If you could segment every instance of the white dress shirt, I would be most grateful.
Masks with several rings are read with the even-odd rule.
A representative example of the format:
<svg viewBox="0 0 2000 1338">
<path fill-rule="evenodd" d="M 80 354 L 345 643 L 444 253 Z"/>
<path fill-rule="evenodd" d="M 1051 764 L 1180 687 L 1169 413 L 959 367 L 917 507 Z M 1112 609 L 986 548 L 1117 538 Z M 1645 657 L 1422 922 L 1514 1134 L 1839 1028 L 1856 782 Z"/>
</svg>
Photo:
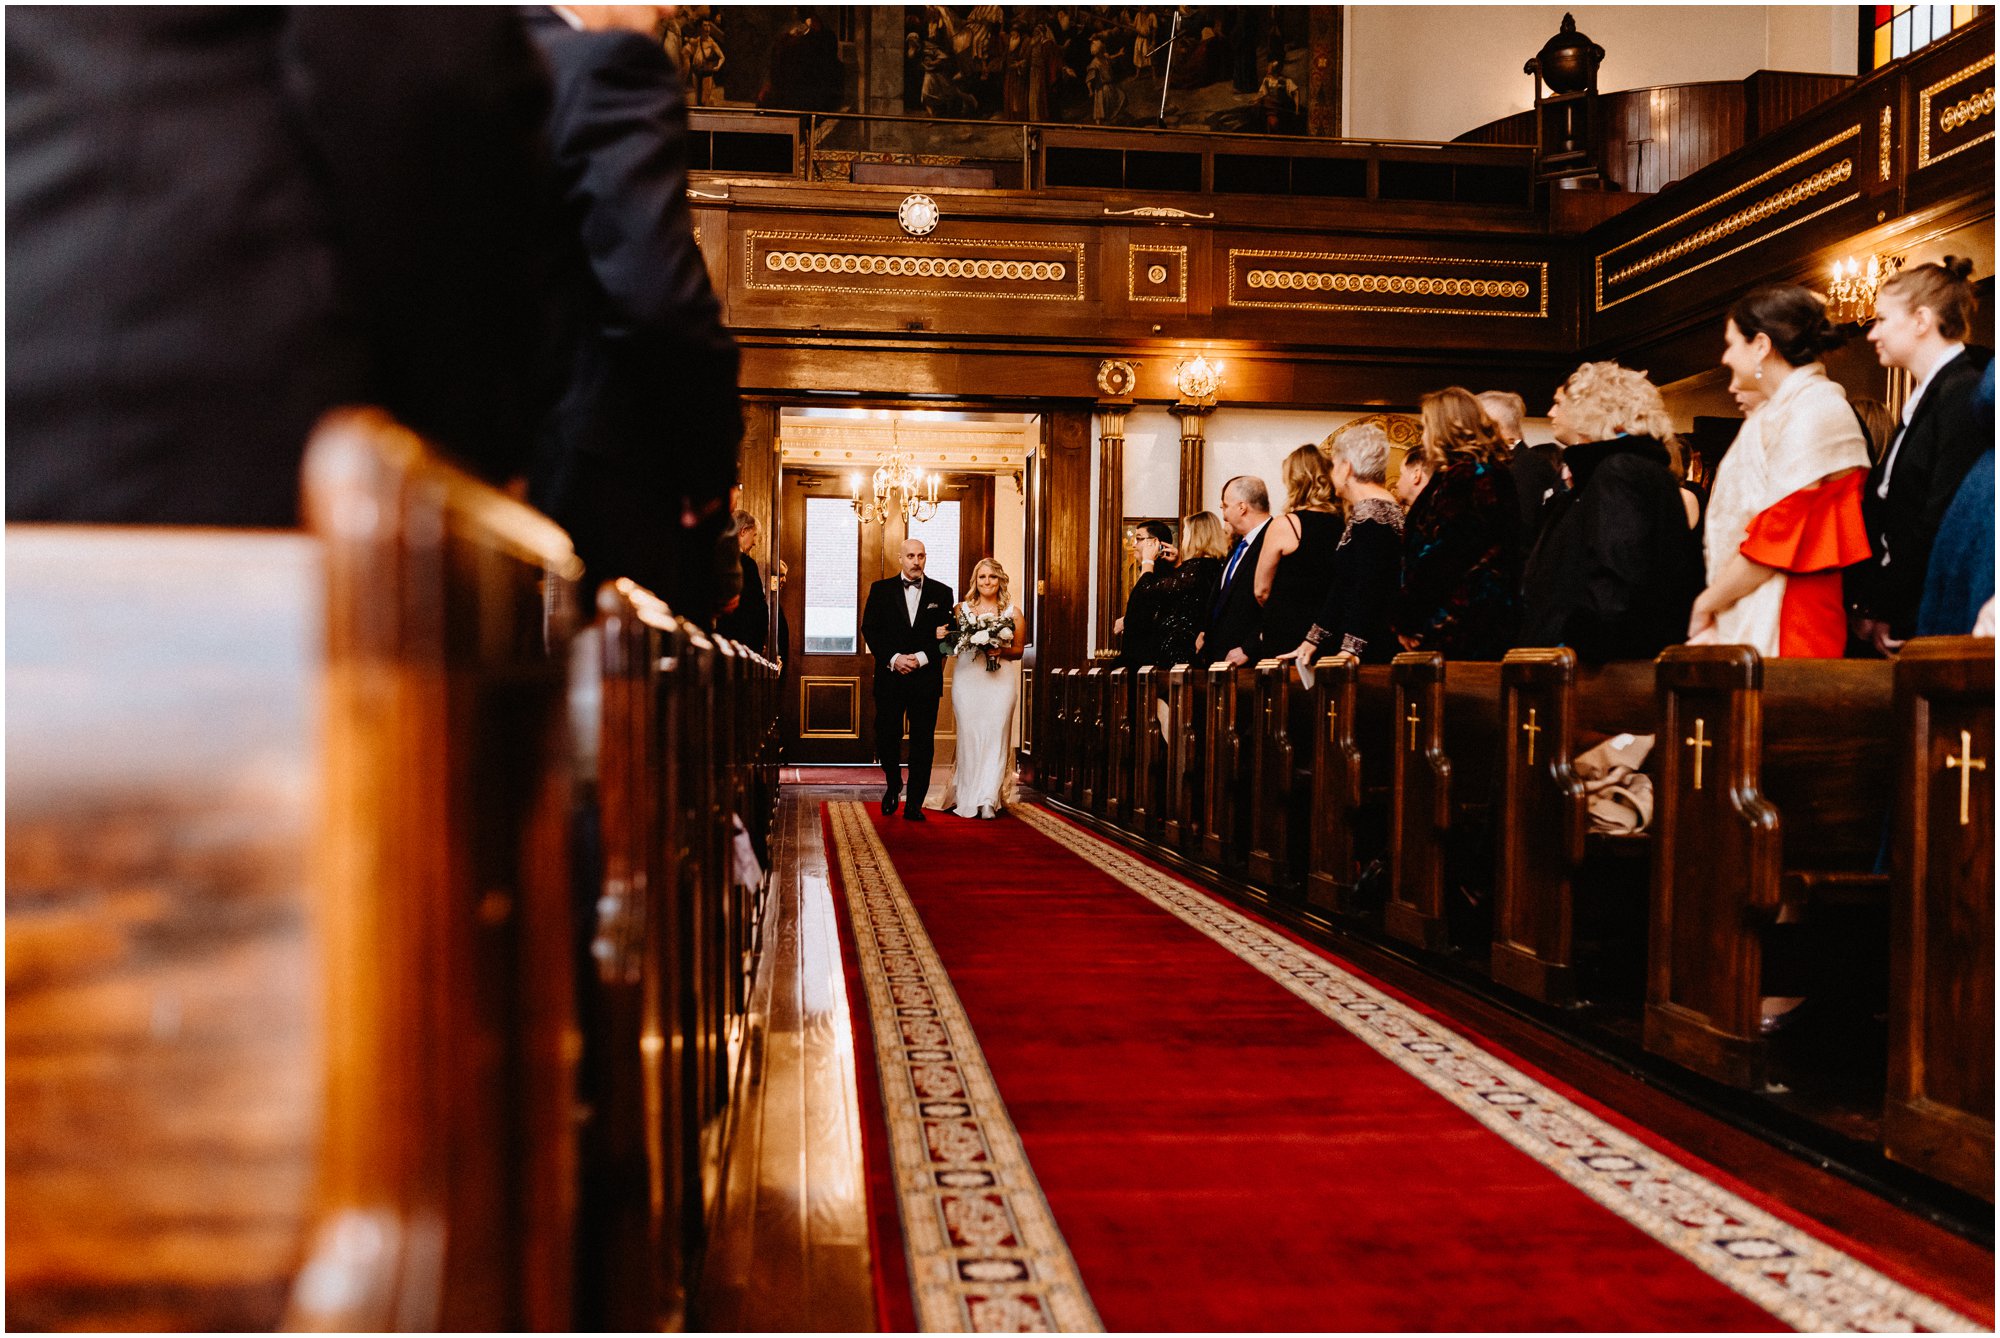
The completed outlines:
<svg viewBox="0 0 2000 1338">
<path fill-rule="evenodd" d="M 903 580 L 903 591 L 908 619 L 911 625 L 915 624 L 922 594 L 922 578 L 914 586 L 905 579 L 899 576 L 899 580 Z M 913 656 L 921 667 L 928 664 L 928 653 L 923 651 L 917 651 Z"/>
</svg>

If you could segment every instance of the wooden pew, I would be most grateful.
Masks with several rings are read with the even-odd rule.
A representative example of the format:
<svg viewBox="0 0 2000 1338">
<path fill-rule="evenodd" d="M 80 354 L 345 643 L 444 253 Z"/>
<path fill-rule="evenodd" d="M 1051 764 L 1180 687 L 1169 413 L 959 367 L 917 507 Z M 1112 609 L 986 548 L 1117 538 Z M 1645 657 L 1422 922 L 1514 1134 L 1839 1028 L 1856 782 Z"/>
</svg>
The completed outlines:
<svg viewBox="0 0 2000 1338">
<path fill-rule="evenodd" d="M 1900 653 L 1894 667 L 1897 763 L 1888 1086 L 1882 1129 L 1887 1155 L 1990 1201 L 1993 1194 L 1993 889 L 1994 641 L 1989 638 L 1914 639 Z"/>
<path fill-rule="evenodd" d="M 1791 659 L 1764 661 L 1746 646 L 1669 647 L 1657 661 L 1659 742 L 1656 748 L 1655 827 L 1644 1042 L 1648 1049 L 1716 1080 L 1743 1087 L 1761 1087 L 1766 1080 L 1767 1044 L 1760 1032 L 1765 933 L 1785 908 L 1806 917 L 1814 905 L 1886 903 L 1887 878 L 1873 873 L 1888 815 L 1890 788 L 1882 783 L 1892 764 L 1892 666 L 1886 662 Z"/>
<path fill-rule="evenodd" d="M 1622 662 L 1584 670 L 1568 648 L 1509 651 L 1501 666 L 1501 719 L 1506 743 L 1501 754 L 1491 970 L 1495 982 L 1547 1003 L 1568 1004 L 1577 998 L 1574 934 L 1579 880 L 1587 858 L 1597 856 L 1629 872 L 1635 889 L 1643 886 L 1650 835 L 1612 836 L 1591 833 L 1584 784 L 1573 768 L 1579 736 L 1654 732 L 1654 667 L 1650 661 Z"/>
<path fill-rule="evenodd" d="M 599 862 L 580 869 L 579 903 L 594 908 L 587 979 L 581 1097 L 590 1115 L 584 1124 L 577 1320 L 579 1327 L 624 1330 L 678 1328 L 685 1319 L 688 1262 L 697 1246 L 685 1213 L 691 1170 L 698 1169 L 698 1127 L 690 1101 L 693 1021 L 681 1004 L 693 946 L 677 932 L 674 877 L 667 862 L 680 816 L 668 783 L 674 775 L 662 707 L 661 660 L 676 625 L 663 604 L 627 579 L 599 590 L 597 622 L 580 638 L 571 685 L 579 758 L 585 768 L 583 812 L 597 823 Z"/>
<path fill-rule="evenodd" d="M 11 525 L 7 526 L 6 1167 L 6 1316 L 13 1329 L 271 1330 L 279 1324 L 309 1226 L 325 1041 L 316 998 L 310 871 L 315 784 L 321 765 L 316 686 L 325 599 L 318 545 L 303 533 Z"/>
<path fill-rule="evenodd" d="M 1162 839 L 1170 847 L 1190 858 L 1198 858 L 1201 851 L 1207 769 L 1206 754 L 1209 676 L 1207 671 L 1185 663 L 1171 667 L 1168 673 L 1169 726 Z"/>
<path fill-rule="evenodd" d="M 1246 868 L 1250 880 L 1289 900 L 1302 900 L 1312 798 L 1313 694 L 1306 688 L 1295 661 L 1265 660 L 1256 665 L 1254 696 L 1255 719 L 1252 816 Z"/>
<path fill-rule="evenodd" d="M 1168 670 L 1159 666 L 1143 666 L 1137 671 L 1134 710 L 1131 722 L 1133 733 L 1133 780 L 1129 829 L 1142 837 L 1155 840 L 1162 835 L 1166 807 L 1168 742 L 1160 729 L 1156 707 Z"/>
<path fill-rule="evenodd" d="M 1425 949 L 1443 950 L 1451 940 L 1447 898 L 1448 873 L 1457 879 L 1484 878 L 1486 826 L 1490 818 L 1498 743 L 1499 664 L 1489 662 L 1447 661 L 1438 652 L 1405 652 L 1392 661 L 1395 739 L 1391 772 L 1389 898 L 1384 910 L 1384 928 L 1388 934 Z"/>
<path fill-rule="evenodd" d="M 1134 749 L 1131 675 L 1124 667 L 1114 667 L 1107 671 L 1105 685 L 1105 725 L 1106 757 L 1102 801 L 1096 811 L 1113 825 L 1130 826 L 1132 799 L 1132 773 Z"/>
<path fill-rule="evenodd" d="M 1104 800 L 1108 743 L 1106 727 L 1105 669 L 1095 665 L 1081 672 L 1078 715 L 1079 763 L 1077 805 L 1088 812 L 1101 813 Z"/>
<path fill-rule="evenodd" d="M 521 1329 L 569 1326 L 574 1242 L 576 1052 L 568 830 L 570 773 L 563 751 L 567 644 L 575 623 L 573 582 L 580 570 L 563 533 L 543 517 L 439 463 L 383 415 L 358 411 L 329 418 L 306 453 L 305 515 L 324 546 L 328 597 L 318 882 L 324 1016 L 330 1021 L 315 1232 L 287 1322 L 303 1328 Z"/>
<path fill-rule="evenodd" d="M 1234 666 L 1218 663 L 1209 666 L 1208 717 L 1203 795 L 1205 801 L 1201 837 L 1201 860 L 1217 871 L 1242 869 L 1247 856 L 1255 722 L 1254 717 L 1255 665 Z"/>
<path fill-rule="evenodd" d="M 1329 913 L 1348 910 L 1347 896 L 1356 879 L 1355 838 L 1363 798 L 1362 755 L 1356 739 L 1356 698 L 1360 667 L 1352 657 L 1327 657 L 1315 662 L 1312 744 L 1313 793 L 1306 898 L 1310 906 Z"/>
<path fill-rule="evenodd" d="M 1050 794 L 1065 803 L 1074 803 L 1075 755 L 1079 745 L 1076 717 L 1076 670 L 1056 669 L 1047 672 L 1048 691 L 1051 699 L 1050 711 L 1053 726 L 1038 744 L 1038 751 L 1044 754 L 1051 779 Z"/>
</svg>

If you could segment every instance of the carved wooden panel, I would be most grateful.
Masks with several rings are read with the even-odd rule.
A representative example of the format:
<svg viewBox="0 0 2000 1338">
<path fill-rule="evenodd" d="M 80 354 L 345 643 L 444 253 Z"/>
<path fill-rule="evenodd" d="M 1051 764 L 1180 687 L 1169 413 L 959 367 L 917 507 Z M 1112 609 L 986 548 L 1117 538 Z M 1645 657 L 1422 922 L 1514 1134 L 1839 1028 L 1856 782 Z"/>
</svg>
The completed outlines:
<svg viewBox="0 0 2000 1338">
<path fill-rule="evenodd" d="M 1138 303 L 1185 303 L 1188 298 L 1188 248 L 1182 244 L 1134 243 L 1127 248 L 1127 291 L 1129 300 Z"/>
<path fill-rule="evenodd" d="M 1364 312 L 1375 315 L 1546 317 L 1549 313 L 1548 263 L 1543 260 L 1512 260 L 1415 254 L 1402 250 L 1282 249 L 1231 246 L 1225 262 L 1226 302 L 1233 307 L 1305 312 Z"/>
<path fill-rule="evenodd" d="M 860 709 L 861 685 L 857 678 L 845 677 L 801 676 L 799 680 L 799 717 L 801 738 L 835 739 L 859 739 L 861 715 Z"/>
</svg>

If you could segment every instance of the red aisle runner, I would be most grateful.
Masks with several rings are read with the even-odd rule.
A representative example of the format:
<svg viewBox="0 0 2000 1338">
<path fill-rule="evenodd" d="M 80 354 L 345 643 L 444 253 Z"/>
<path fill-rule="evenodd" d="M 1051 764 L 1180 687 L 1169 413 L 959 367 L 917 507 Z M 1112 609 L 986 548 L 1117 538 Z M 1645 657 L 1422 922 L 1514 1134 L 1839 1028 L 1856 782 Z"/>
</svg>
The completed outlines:
<svg viewBox="0 0 2000 1338">
<path fill-rule="evenodd" d="M 829 859 L 848 912 L 843 920 L 861 1071 L 885 1327 L 1158 1330 L 1622 1329 L 1639 1330 L 1990 1326 L 1990 1299 L 1972 1321 L 1880 1274 L 1682 1152 L 1667 1156 L 1604 1111 L 1356 972 L 1040 810 L 1017 809 L 1020 820 L 974 823 L 937 815 L 921 827 L 850 803 L 828 808 Z"/>
</svg>

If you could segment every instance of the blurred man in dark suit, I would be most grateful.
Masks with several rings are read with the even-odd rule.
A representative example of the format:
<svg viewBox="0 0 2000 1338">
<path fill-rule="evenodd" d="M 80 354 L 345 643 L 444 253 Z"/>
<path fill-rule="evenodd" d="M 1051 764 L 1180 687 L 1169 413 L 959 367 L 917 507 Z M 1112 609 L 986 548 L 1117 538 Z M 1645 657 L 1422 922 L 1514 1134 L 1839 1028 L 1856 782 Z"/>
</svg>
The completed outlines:
<svg viewBox="0 0 2000 1338">
<path fill-rule="evenodd" d="M 496 482 L 520 471 L 530 449 L 544 284 L 541 129 L 548 83 L 512 12 L 483 8 L 76 7 L 20 7 L 7 14 L 7 515 L 10 520 L 291 526 L 297 522 L 301 452 L 315 419 L 337 404 L 376 403 Z"/>
<path fill-rule="evenodd" d="M 694 235 L 687 203 L 686 103 L 658 36 L 672 6 L 564 6 L 523 10 L 531 39 L 547 61 L 556 92 L 549 132 L 568 256 L 559 281 L 558 403 L 545 428 L 530 481 L 530 499 L 567 528 L 594 579 L 629 576 L 701 623 L 737 594 L 738 566 L 729 506 L 742 424 L 737 386 L 738 352 L 726 331 Z"/>
</svg>

